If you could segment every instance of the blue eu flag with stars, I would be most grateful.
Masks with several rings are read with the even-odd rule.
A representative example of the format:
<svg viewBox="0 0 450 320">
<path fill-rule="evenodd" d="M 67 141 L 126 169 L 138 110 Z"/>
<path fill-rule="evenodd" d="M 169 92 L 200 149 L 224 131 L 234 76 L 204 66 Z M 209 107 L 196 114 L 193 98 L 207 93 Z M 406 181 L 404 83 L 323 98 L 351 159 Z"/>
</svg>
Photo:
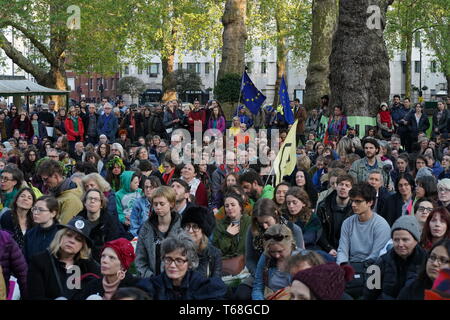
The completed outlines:
<svg viewBox="0 0 450 320">
<path fill-rule="evenodd" d="M 293 112 L 290 106 L 290 101 L 288 92 L 284 77 L 284 75 L 283 74 L 281 81 L 279 92 L 280 101 L 283 107 L 283 111 L 285 120 L 289 125 L 293 124 L 295 120 Z"/>
<path fill-rule="evenodd" d="M 252 113 L 256 115 L 261 107 L 266 98 L 255 86 L 251 80 L 246 72 L 244 72 L 242 84 L 242 91 L 243 101 L 245 105 Z"/>
</svg>

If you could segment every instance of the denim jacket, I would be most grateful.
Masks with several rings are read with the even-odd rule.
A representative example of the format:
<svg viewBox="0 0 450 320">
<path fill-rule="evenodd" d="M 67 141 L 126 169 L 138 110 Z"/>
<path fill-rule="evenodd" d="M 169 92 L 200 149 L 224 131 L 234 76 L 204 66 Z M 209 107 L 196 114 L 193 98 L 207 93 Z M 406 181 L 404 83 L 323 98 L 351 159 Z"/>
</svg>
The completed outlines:
<svg viewBox="0 0 450 320">
<path fill-rule="evenodd" d="M 151 204 L 147 198 L 146 196 L 142 196 L 141 198 L 137 199 L 131 213 L 130 220 L 131 225 L 130 226 L 130 232 L 134 237 L 138 237 L 139 230 L 143 223 L 148 219 L 150 212 L 151 208 Z"/>
</svg>

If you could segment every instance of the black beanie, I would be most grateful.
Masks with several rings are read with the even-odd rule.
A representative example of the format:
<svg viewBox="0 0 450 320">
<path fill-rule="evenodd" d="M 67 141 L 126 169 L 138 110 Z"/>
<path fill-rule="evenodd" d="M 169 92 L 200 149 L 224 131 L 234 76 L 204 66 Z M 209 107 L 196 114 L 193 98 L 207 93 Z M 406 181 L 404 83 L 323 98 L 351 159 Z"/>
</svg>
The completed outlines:
<svg viewBox="0 0 450 320">
<path fill-rule="evenodd" d="M 210 213 L 207 208 L 199 206 L 193 206 L 186 209 L 182 215 L 181 226 L 183 229 L 185 225 L 189 223 L 193 223 L 197 224 L 204 234 L 208 237 L 211 235 L 215 227 L 216 223 L 214 215 L 211 211 Z"/>
</svg>

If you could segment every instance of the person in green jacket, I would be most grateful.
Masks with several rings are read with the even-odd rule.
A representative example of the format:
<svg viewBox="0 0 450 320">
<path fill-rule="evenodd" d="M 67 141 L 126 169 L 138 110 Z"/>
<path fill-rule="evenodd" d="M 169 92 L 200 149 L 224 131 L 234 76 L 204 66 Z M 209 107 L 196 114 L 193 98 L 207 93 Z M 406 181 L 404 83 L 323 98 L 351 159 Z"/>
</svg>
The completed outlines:
<svg viewBox="0 0 450 320">
<path fill-rule="evenodd" d="M 121 184 L 121 188 L 116 194 L 116 202 L 118 215 L 120 222 L 126 226 L 130 226 L 130 217 L 132 209 L 136 200 L 140 198 L 143 194 L 141 189 L 139 187 L 140 178 L 138 173 L 134 171 L 124 171 L 120 177 Z"/>
<path fill-rule="evenodd" d="M 251 223 L 251 217 L 243 213 L 244 204 L 241 196 L 235 193 L 229 193 L 225 195 L 224 203 L 226 217 L 218 222 L 213 235 L 213 243 L 220 251 L 221 249 L 223 260 L 245 254 L 245 249 L 246 235 Z"/>
<path fill-rule="evenodd" d="M 241 175 L 240 175 L 239 179 L 239 183 L 249 197 L 253 204 L 258 200 L 262 198 L 273 199 L 274 193 L 274 188 L 272 185 L 268 185 L 264 186 L 263 182 L 260 176 L 255 170 L 249 170 Z"/>
</svg>

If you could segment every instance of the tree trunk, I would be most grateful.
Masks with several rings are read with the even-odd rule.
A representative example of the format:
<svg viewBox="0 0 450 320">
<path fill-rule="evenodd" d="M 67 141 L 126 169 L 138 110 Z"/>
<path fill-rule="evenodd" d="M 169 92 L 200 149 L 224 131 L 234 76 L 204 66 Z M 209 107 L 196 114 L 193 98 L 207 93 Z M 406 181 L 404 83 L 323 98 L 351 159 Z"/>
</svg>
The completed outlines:
<svg viewBox="0 0 450 320">
<path fill-rule="evenodd" d="M 304 106 L 308 109 L 320 106 L 320 99 L 322 96 L 330 93 L 329 76 L 330 68 L 329 63 L 329 59 L 331 52 L 333 35 L 335 31 L 338 17 L 338 0 L 314 0 L 312 12 L 312 39 L 309 63 L 307 69 L 307 77 L 305 83 L 306 84 L 304 100 Z"/>
<path fill-rule="evenodd" d="M 176 83 L 173 78 L 174 78 L 173 72 L 174 70 L 174 63 L 175 49 L 173 49 L 171 54 L 167 57 L 161 58 L 162 62 L 163 80 L 162 79 L 163 89 L 163 96 L 162 100 L 165 102 L 177 99 L 176 88 Z"/>
<path fill-rule="evenodd" d="M 242 74 L 244 70 L 245 60 L 245 43 L 247 39 L 247 33 L 245 24 L 246 18 L 246 10 L 247 0 L 227 0 L 222 18 L 222 23 L 224 27 L 223 36 L 222 59 L 219 67 L 218 78 L 219 79 L 228 73 Z"/>
<path fill-rule="evenodd" d="M 375 116 L 381 102 L 388 100 L 390 92 L 390 81 L 389 58 L 384 40 L 383 33 L 385 27 L 386 13 L 388 7 L 394 0 L 341 0 L 339 4 L 339 14 L 337 30 L 333 38 L 332 51 L 330 57 L 330 87 L 331 91 L 330 106 L 342 105 L 347 116 Z M 366 11 L 370 5 L 377 5 L 380 9 L 381 21 L 379 29 L 369 29 L 368 24 L 372 15 Z"/>
<path fill-rule="evenodd" d="M 413 38 L 413 34 L 408 34 L 405 36 L 406 46 L 406 54 L 405 75 L 405 96 L 411 99 L 412 71 L 412 54 Z"/>
<path fill-rule="evenodd" d="M 274 92 L 273 107 L 276 108 L 279 104 L 279 90 L 281 82 L 281 77 L 285 74 L 285 80 L 287 85 L 286 70 L 286 64 L 287 50 L 285 42 L 285 37 L 282 35 L 280 35 L 282 30 L 280 23 L 281 23 L 277 14 L 274 20 L 276 20 L 278 36 L 277 39 L 277 60 L 276 64 L 277 70 L 277 75 Z"/>
</svg>

